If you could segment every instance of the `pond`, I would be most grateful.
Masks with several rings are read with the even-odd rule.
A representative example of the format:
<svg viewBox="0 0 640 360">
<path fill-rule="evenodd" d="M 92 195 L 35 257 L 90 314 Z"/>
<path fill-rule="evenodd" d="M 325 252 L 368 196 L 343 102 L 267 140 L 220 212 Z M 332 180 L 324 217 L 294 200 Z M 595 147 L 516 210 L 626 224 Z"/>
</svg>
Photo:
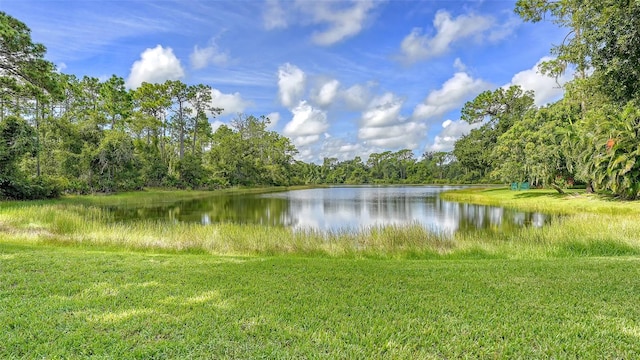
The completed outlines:
<svg viewBox="0 0 640 360">
<path fill-rule="evenodd" d="M 141 204 L 137 206 L 115 207 L 107 208 L 113 221 L 130 221 L 147 220 L 200 223 L 204 225 L 222 223 L 257 224 L 271 226 L 284 226 L 296 229 L 312 229 L 322 231 L 355 230 L 373 226 L 418 224 L 436 232 L 476 231 L 480 229 L 508 230 L 525 226 L 542 227 L 550 221 L 552 217 L 539 213 L 531 213 L 492 206 L 485 206 L 451 202 L 440 199 L 439 194 L 444 191 L 462 187 L 446 186 L 349 186 L 239 195 L 221 194 L 199 199 L 160 204 Z"/>
</svg>

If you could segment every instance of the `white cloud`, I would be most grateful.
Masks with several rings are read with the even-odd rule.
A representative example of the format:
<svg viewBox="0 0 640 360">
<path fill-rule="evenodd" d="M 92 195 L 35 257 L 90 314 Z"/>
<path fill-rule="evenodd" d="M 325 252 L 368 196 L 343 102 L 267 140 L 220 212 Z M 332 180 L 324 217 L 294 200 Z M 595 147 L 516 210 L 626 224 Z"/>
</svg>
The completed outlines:
<svg viewBox="0 0 640 360">
<path fill-rule="evenodd" d="M 319 135 L 325 132 L 329 127 L 327 120 L 327 116 L 325 112 L 315 108 L 305 101 L 301 101 L 295 108 L 291 109 L 293 116 L 292 120 L 286 124 L 282 132 L 287 136 L 293 137 L 296 145 L 306 145 L 320 139 Z"/>
<path fill-rule="evenodd" d="M 218 120 L 213 121 L 215 122 L 210 123 L 211 129 L 212 127 L 212 132 L 214 132 L 215 133 L 220 126 L 225 125 L 224 123 Z"/>
<path fill-rule="evenodd" d="M 289 63 L 279 66 L 278 77 L 279 96 L 282 106 L 291 107 L 298 102 L 304 92 L 306 80 L 306 75 L 301 69 L 296 66 Z"/>
<path fill-rule="evenodd" d="M 325 157 L 329 158 L 334 157 L 338 159 L 338 161 L 352 160 L 357 156 L 361 156 L 373 152 L 373 149 L 366 148 L 362 143 L 352 143 L 340 138 L 332 138 L 326 139 L 323 143 L 318 157 L 320 161 Z"/>
<path fill-rule="evenodd" d="M 229 60 L 229 55 L 225 52 L 221 52 L 215 42 L 211 40 L 209 46 L 201 49 L 196 45 L 193 51 L 190 56 L 190 60 L 192 68 L 197 69 L 201 69 L 206 67 L 211 64 L 218 65 L 225 65 Z"/>
<path fill-rule="evenodd" d="M 62 62 L 61 62 L 56 65 L 56 70 L 57 72 L 61 72 L 65 70 L 67 67 L 66 63 Z"/>
<path fill-rule="evenodd" d="M 497 26 L 501 31 L 491 31 L 491 29 L 496 27 L 495 21 L 492 17 L 479 15 L 463 15 L 453 18 L 449 12 L 441 10 L 436 13 L 433 23 L 435 31 L 435 35 L 431 36 L 427 35 L 423 35 L 423 29 L 419 28 L 414 28 L 409 35 L 406 36 L 401 43 L 401 59 L 407 63 L 412 63 L 441 55 L 448 52 L 452 44 L 462 39 L 473 37 L 479 39 L 486 38 L 492 41 L 496 41 L 507 36 L 510 32 L 512 28 L 507 26 Z"/>
<path fill-rule="evenodd" d="M 347 106 L 351 109 L 357 110 L 361 110 L 365 109 L 367 105 L 371 100 L 372 97 L 370 89 L 371 85 L 364 85 L 356 84 L 346 89 L 341 92 L 341 96 L 344 100 Z"/>
<path fill-rule="evenodd" d="M 459 72 L 466 72 L 467 67 L 466 66 L 461 60 L 460 58 L 456 58 L 453 65 L 455 69 Z"/>
<path fill-rule="evenodd" d="M 439 134 L 435 136 L 434 143 L 426 147 L 426 151 L 442 151 L 447 152 L 453 150 L 454 145 L 457 140 L 468 133 L 473 129 L 479 128 L 482 124 L 480 123 L 470 124 L 462 120 L 455 121 L 447 120 L 442 123 L 443 130 Z"/>
<path fill-rule="evenodd" d="M 298 0 L 296 3 L 302 12 L 310 16 L 308 20 L 316 24 L 322 24 L 326 25 L 326 29 L 322 31 L 315 31 L 312 36 L 312 41 L 318 45 L 327 46 L 332 45 L 345 39 L 356 35 L 362 30 L 369 15 L 371 10 L 378 5 L 373 1 L 368 0 L 352 1 L 352 6 L 337 8 L 340 4 L 336 2 L 320 1 L 316 1 L 312 2 L 303 0 Z"/>
<path fill-rule="evenodd" d="M 412 121 L 408 121 L 400 115 L 404 100 L 389 92 L 373 99 L 370 103 L 368 108 L 364 111 L 360 122 L 361 126 L 358 132 L 358 139 L 365 141 L 366 146 L 374 146 L 387 149 L 392 148 L 406 148 L 413 149 L 417 147 L 420 139 L 424 137 L 424 132 L 426 128 L 423 124 Z"/>
<path fill-rule="evenodd" d="M 338 91 L 340 86 L 340 82 L 336 79 L 332 79 L 323 83 L 318 89 L 314 90 L 311 97 L 315 104 L 322 107 L 326 107 L 332 104 L 338 94 Z"/>
<path fill-rule="evenodd" d="M 178 80 L 184 76 L 184 70 L 178 58 L 176 57 L 171 48 L 163 48 L 160 44 L 153 48 L 149 48 L 142 52 L 140 60 L 135 61 L 131 68 L 126 84 L 129 88 L 137 88 L 142 82 L 157 83 L 161 83 L 167 80 Z"/>
<path fill-rule="evenodd" d="M 265 4 L 265 8 L 263 14 L 263 22 L 265 29 L 269 30 L 276 29 L 281 29 L 286 28 L 288 24 L 285 12 L 281 6 L 278 0 L 267 0 Z"/>
<path fill-rule="evenodd" d="M 367 110 L 363 113 L 361 121 L 364 127 L 376 127 L 385 126 L 397 122 L 399 117 L 401 108 L 404 103 L 404 100 L 389 92 L 388 92 L 383 95 L 372 100 Z"/>
<path fill-rule="evenodd" d="M 475 79 L 465 72 L 456 72 L 454 76 L 446 81 L 440 89 L 431 91 L 422 104 L 418 104 L 414 110 L 413 118 L 422 120 L 432 118 L 436 118 L 444 115 L 451 110 L 458 109 L 471 97 L 491 87 L 490 84 L 480 79 Z"/>
<path fill-rule="evenodd" d="M 272 130 L 275 128 L 279 121 L 281 117 L 280 113 L 278 112 L 271 112 L 273 113 L 269 113 L 266 117 L 270 120 L 270 122 L 267 126 L 267 129 Z"/>
<path fill-rule="evenodd" d="M 298 136 L 293 138 L 293 142 L 296 147 L 302 147 L 310 145 L 316 143 L 319 139 L 320 141 L 320 135 L 307 135 L 305 136 Z"/>
<path fill-rule="evenodd" d="M 419 143 L 425 136 L 426 126 L 421 123 L 410 121 L 408 122 L 400 122 L 394 125 L 379 127 L 375 127 L 361 128 L 358 133 L 359 138 L 366 141 L 367 144 L 387 149 L 394 149 L 405 148 L 413 150 L 418 147 Z"/>
<path fill-rule="evenodd" d="M 542 62 L 552 60 L 550 57 L 543 57 L 530 69 L 522 71 L 514 75 L 510 83 L 504 86 L 506 87 L 513 85 L 519 85 L 525 90 L 533 90 L 535 93 L 535 104 L 538 106 L 542 106 L 559 99 L 563 95 L 564 90 L 561 86 L 571 79 L 571 75 L 565 73 L 556 82 L 556 79 L 542 74 L 538 71 L 538 67 Z"/>
<path fill-rule="evenodd" d="M 236 92 L 231 94 L 227 94 L 223 93 L 219 90 L 214 88 L 211 92 L 212 99 L 211 104 L 213 107 L 222 108 L 223 110 L 221 114 L 222 115 L 241 113 L 243 112 L 245 108 L 251 105 L 251 102 L 245 100 L 241 97 L 240 93 Z"/>
</svg>

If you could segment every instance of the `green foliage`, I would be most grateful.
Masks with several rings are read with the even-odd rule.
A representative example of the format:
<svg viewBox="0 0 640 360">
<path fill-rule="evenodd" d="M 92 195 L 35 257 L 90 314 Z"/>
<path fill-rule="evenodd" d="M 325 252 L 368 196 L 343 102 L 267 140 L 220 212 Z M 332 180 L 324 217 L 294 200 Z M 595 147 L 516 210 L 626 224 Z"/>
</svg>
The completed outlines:
<svg viewBox="0 0 640 360">
<path fill-rule="evenodd" d="M 208 171 L 203 166 L 201 158 L 191 154 L 186 154 L 184 158 L 178 161 L 177 170 L 180 182 L 181 188 L 198 189 L 207 186 L 210 175 Z"/>
<path fill-rule="evenodd" d="M 560 102 L 551 106 L 529 111 L 522 119 L 517 121 L 509 130 L 499 137 L 497 144 L 493 151 L 493 157 L 497 160 L 493 175 L 502 181 L 507 183 L 515 181 L 528 181 L 534 185 L 551 186 L 560 191 L 573 179 L 573 174 L 568 170 L 572 167 L 567 163 L 563 141 L 564 129 L 571 125 L 570 112 L 564 104 Z"/>
<path fill-rule="evenodd" d="M 580 131 L 582 135 L 587 141 L 588 146 L 583 153 L 585 167 L 583 171 L 588 171 L 591 175 L 596 189 L 604 190 L 625 199 L 635 199 L 640 197 L 640 110 L 634 102 L 630 102 L 621 109 L 613 105 L 608 105 L 589 111 L 586 115 L 584 123 Z"/>
<path fill-rule="evenodd" d="M 259 185 L 289 185 L 293 176 L 291 171 L 293 162 L 293 156 L 298 152 L 289 139 L 266 129 L 269 122 L 268 118 L 264 117 L 259 118 L 240 114 L 232 122 L 233 129 L 225 125 L 219 127 L 213 135 L 211 149 L 208 155 L 208 164 L 217 178 L 226 179 L 230 185 L 242 185 L 246 186 Z"/>
</svg>

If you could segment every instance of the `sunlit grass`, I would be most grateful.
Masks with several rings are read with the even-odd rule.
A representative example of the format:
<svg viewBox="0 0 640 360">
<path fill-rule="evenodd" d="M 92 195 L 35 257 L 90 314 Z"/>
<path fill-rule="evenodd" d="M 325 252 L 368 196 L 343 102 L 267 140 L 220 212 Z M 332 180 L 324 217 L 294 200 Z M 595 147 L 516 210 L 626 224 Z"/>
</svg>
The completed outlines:
<svg viewBox="0 0 640 360">
<path fill-rule="evenodd" d="M 564 216 L 541 228 L 526 227 L 506 232 L 487 230 L 452 234 L 432 232 L 419 225 L 374 227 L 358 230 L 335 231 L 326 233 L 312 230 L 295 230 L 284 227 L 268 227 L 257 225 L 215 224 L 206 226 L 190 223 L 173 223 L 161 221 L 114 222 L 109 219 L 108 212 L 98 207 L 60 203 L 25 204 L 0 210 L 0 239 L 11 242 L 18 238 L 35 243 L 63 244 L 114 247 L 130 249 L 206 253 L 221 255 L 277 255 L 284 254 L 310 256 L 396 258 L 473 258 L 477 257 L 502 258 L 543 258 L 559 256 L 595 256 L 640 254 L 640 223 L 635 215 L 614 215 L 603 212 Z M 636 203 L 627 203 L 627 208 Z"/>
<path fill-rule="evenodd" d="M 523 210 L 557 214 L 571 214 L 590 213 L 616 215 L 640 215 L 640 201 L 622 201 L 595 194 L 587 194 L 582 190 L 567 189 L 565 194 L 559 194 L 555 190 L 543 189 L 535 189 L 523 191 L 514 191 L 504 188 L 469 188 L 465 189 L 448 191 L 440 195 L 441 199 L 484 205 L 495 205 Z"/>
<path fill-rule="evenodd" d="M 632 359 L 640 353 L 640 308 L 636 303 L 640 286 L 640 263 L 637 258 L 573 258 L 538 260 L 386 260 L 277 256 L 221 257 L 204 254 L 165 254 L 88 248 L 0 243 L 0 358 L 239 358 L 243 359 L 266 358 L 396 358 L 400 359 L 459 358 L 611 358 Z"/>
<path fill-rule="evenodd" d="M 526 227 L 506 232 L 488 229 L 477 232 L 435 233 L 418 225 L 377 227 L 328 232 L 253 225 L 168 223 L 160 221 L 114 222 L 100 206 L 168 198 L 166 193 L 64 199 L 60 201 L 12 203 L 0 204 L 0 358 L 467 358 L 635 358 L 640 352 L 640 307 L 636 306 L 640 279 L 640 224 L 636 202 L 617 203 L 593 196 L 573 195 L 562 197 L 539 191 L 515 193 L 471 191 L 475 201 L 538 210 L 553 208 L 564 215 L 541 228 Z M 185 192 L 170 199 L 199 196 Z"/>
</svg>

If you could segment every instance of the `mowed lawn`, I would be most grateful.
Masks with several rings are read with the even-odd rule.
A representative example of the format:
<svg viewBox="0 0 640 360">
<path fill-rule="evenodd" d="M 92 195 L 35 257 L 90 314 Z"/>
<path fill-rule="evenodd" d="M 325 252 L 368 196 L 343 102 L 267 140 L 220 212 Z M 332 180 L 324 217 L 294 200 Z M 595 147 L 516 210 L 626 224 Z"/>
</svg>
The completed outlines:
<svg viewBox="0 0 640 360">
<path fill-rule="evenodd" d="M 176 254 L 4 242 L 0 244 L 0 358 L 298 358 L 610 358 L 636 359 L 640 354 L 640 259 L 636 257 L 576 257 L 551 259 L 407 260 L 344 259 L 327 257 L 274 256 L 226 257 L 204 254 Z"/>
</svg>

